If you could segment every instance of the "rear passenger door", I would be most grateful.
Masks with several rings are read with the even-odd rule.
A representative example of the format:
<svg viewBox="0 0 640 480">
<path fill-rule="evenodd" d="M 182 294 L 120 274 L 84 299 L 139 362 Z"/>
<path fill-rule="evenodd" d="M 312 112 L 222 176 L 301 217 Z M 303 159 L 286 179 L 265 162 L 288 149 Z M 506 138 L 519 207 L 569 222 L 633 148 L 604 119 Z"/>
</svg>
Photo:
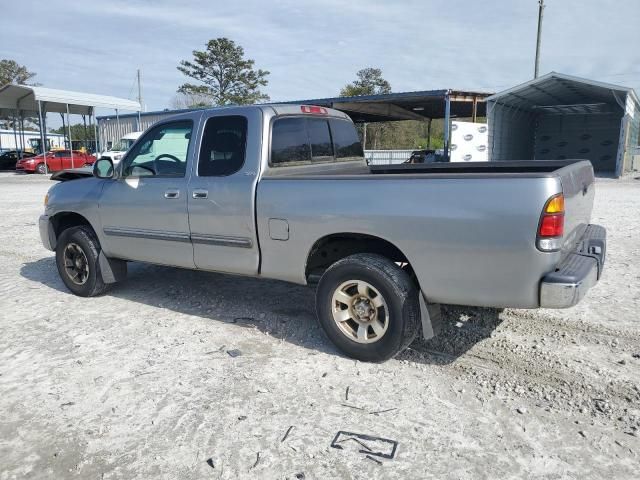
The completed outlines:
<svg viewBox="0 0 640 480">
<path fill-rule="evenodd" d="M 257 274 L 259 266 L 259 254 L 255 224 L 255 191 L 258 175 L 262 136 L 262 113 L 260 109 L 241 109 L 237 115 L 228 111 L 212 112 L 203 124 L 197 165 L 193 167 L 192 177 L 189 186 L 188 202 L 189 218 L 195 265 L 200 269 L 252 275 Z"/>
</svg>

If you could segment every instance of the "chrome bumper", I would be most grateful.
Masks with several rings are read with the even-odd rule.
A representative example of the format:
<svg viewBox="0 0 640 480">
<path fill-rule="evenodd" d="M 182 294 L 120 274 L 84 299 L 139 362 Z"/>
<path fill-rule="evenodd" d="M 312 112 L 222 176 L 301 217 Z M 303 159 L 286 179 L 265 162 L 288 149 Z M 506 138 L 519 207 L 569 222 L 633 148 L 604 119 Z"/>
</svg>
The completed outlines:
<svg viewBox="0 0 640 480">
<path fill-rule="evenodd" d="M 588 290 L 596 284 L 600 277 L 604 267 L 606 252 L 606 229 L 597 225 L 589 225 L 578 246 L 577 250 L 567 256 L 554 272 L 547 274 L 542 280 L 540 287 L 540 306 L 544 308 L 566 308 L 574 306 L 584 297 Z"/>
<path fill-rule="evenodd" d="M 54 230 L 52 225 L 47 215 L 41 215 L 39 218 L 39 229 L 41 241 L 44 247 L 49 250 L 54 251 L 55 249 L 56 239 Z"/>
</svg>

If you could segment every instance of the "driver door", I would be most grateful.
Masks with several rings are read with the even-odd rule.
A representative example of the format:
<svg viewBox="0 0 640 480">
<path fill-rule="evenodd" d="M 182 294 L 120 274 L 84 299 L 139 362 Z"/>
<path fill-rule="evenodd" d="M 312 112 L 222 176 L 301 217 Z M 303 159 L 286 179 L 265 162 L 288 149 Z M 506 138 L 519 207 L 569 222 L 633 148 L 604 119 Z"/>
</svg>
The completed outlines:
<svg viewBox="0 0 640 480">
<path fill-rule="evenodd" d="M 187 210 L 187 188 L 189 173 L 187 165 L 195 147 L 191 137 L 202 114 L 196 113 L 177 120 L 157 125 L 144 134 L 124 158 L 119 166 L 120 176 L 112 180 L 108 180 L 103 189 L 99 203 L 99 210 L 104 237 L 103 246 L 106 255 L 116 258 L 191 268 L 195 268 Z"/>
</svg>

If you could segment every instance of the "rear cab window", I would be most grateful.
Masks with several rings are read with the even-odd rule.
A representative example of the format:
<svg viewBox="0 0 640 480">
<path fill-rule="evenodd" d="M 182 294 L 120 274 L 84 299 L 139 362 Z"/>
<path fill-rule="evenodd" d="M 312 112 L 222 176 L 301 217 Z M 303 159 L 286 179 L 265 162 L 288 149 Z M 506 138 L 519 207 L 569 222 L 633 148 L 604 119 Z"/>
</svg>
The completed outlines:
<svg viewBox="0 0 640 480">
<path fill-rule="evenodd" d="M 347 120 L 329 117 L 320 118 L 314 117 L 296 116 L 279 118 L 274 121 L 272 128 L 270 166 L 276 167 L 311 164 L 316 163 L 330 163 L 344 161 L 363 160 L 364 156 L 361 144 L 353 123 Z"/>
<path fill-rule="evenodd" d="M 247 128 L 247 117 L 236 115 L 231 116 L 216 116 L 208 119 L 204 130 L 198 164 L 198 176 L 204 177 L 215 176 L 226 176 L 235 173 L 241 169 L 244 164 L 246 152 Z"/>
</svg>

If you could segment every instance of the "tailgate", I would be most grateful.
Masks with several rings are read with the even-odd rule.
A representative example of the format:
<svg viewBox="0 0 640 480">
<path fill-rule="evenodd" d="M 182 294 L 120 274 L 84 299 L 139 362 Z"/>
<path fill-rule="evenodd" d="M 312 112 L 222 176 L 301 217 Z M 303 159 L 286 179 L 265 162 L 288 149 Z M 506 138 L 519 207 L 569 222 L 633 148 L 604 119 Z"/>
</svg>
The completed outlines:
<svg viewBox="0 0 640 480">
<path fill-rule="evenodd" d="M 588 161 L 579 161 L 555 171 L 560 178 L 565 199 L 565 212 L 563 254 L 574 250 L 590 222 L 595 192 L 595 179 L 592 164 Z"/>
</svg>

